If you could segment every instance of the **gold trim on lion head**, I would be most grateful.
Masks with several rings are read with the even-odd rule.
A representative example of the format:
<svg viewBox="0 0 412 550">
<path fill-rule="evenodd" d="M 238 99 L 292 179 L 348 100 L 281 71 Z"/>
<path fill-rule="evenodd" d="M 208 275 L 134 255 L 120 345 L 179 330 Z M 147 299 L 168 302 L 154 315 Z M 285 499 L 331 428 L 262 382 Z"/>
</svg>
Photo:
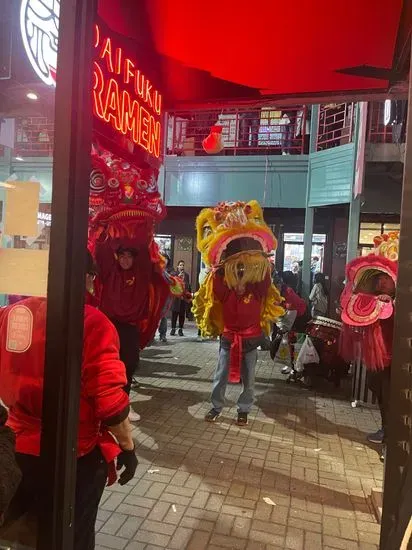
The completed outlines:
<svg viewBox="0 0 412 550">
<path fill-rule="evenodd" d="M 246 203 L 241 201 L 220 203 L 214 208 L 206 208 L 201 211 L 196 221 L 197 237 L 197 246 L 204 262 L 208 266 L 217 266 L 223 259 L 226 254 L 239 252 L 247 250 L 261 251 L 265 254 L 269 254 L 277 248 L 277 242 L 275 236 L 264 220 L 262 209 L 256 199 Z"/>
</svg>

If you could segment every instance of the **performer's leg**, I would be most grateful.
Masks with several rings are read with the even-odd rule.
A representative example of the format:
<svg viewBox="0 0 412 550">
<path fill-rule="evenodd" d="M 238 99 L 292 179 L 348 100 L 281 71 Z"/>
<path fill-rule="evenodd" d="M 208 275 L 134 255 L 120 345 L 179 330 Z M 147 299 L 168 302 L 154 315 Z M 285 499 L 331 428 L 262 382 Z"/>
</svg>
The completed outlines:
<svg viewBox="0 0 412 550">
<path fill-rule="evenodd" d="M 179 329 L 183 329 L 184 327 L 186 312 L 186 302 L 182 301 L 180 308 L 179 315 Z"/>
<path fill-rule="evenodd" d="M 124 362 L 126 369 L 127 384 L 124 389 L 129 395 L 133 379 L 133 376 L 139 365 L 139 338 L 137 326 L 114 321 L 114 324 L 117 330 L 120 342 L 120 359 Z"/>
<path fill-rule="evenodd" d="M 367 385 L 369 389 L 373 394 L 376 399 L 377 399 L 381 415 L 381 428 L 375 433 L 368 434 L 367 438 L 370 442 L 377 443 L 382 443 L 385 436 L 384 432 L 385 428 L 386 420 L 386 409 L 384 405 L 385 401 L 383 397 L 383 375 L 384 371 L 369 371 L 367 374 Z"/>
<path fill-rule="evenodd" d="M 74 530 L 74 548 L 77 550 L 93 550 L 95 547 L 95 525 L 98 508 L 107 480 L 108 470 L 108 466 L 99 448 L 97 446 L 93 451 L 77 460 L 76 500 Z"/>
<path fill-rule="evenodd" d="M 255 370 L 257 359 L 257 350 L 254 349 L 244 354 L 242 359 L 241 376 L 243 386 L 243 390 L 237 402 L 238 412 L 245 413 L 249 413 L 254 401 L 255 372 Z"/>
<path fill-rule="evenodd" d="M 166 339 L 167 329 L 167 317 L 162 317 L 159 324 L 159 332 L 160 340 L 162 341 Z"/>
<path fill-rule="evenodd" d="M 220 347 L 218 364 L 215 372 L 212 391 L 211 400 L 213 407 L 216 411 L 220 413 L 224 406 L 225 402 L 225 396 L 228 378 L 229 366 L 230 350 Z"/>
</svg>

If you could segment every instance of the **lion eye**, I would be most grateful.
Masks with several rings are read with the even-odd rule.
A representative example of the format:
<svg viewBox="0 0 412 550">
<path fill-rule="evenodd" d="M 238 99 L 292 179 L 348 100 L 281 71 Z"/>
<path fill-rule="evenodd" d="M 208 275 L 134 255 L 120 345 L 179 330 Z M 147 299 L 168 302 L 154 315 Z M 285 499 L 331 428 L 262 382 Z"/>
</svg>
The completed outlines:
<svg viewBox="0 0 412 550">
<path fill-rule="evenodd" d="M 212 234 L 212 230 L 210 226 L 206 225 L 205 225 L 202 230 L 203 238 L 206 238 Z"/>
</svg>

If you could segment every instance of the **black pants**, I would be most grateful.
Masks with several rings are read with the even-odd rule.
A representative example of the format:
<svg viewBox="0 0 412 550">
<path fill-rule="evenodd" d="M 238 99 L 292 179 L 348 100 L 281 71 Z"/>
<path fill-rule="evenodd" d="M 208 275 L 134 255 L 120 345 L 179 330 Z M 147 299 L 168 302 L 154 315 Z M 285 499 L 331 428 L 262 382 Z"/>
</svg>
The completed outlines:
<svg viewBox="0 0 412 550">
<path fill-rule="evenodd" d="M 98 508 L 107 480 L 108 466 L 97 446 L 93 451 L 77 460 L 77 475 L 75 502 L 74 547 L 77 550 L 95 550 L 95 525 Z M 22 481 L 7 514 L 6 525 L 18 520 L 22 515 L 29 512 L 36 517 L 41 503 L 41 499 L 43 478 L 41 474 L 39 457 L 16 453 L 16 458 L 23 475 Z"/>
<path fill-rule="evenodd" d="M 179 329 L 183 329 L 184 327 L 185 318 L 186 314 L 186 304 L 187 303 L 182 300 L 181 299 L 180 307 L 178 311 L 172 311 L 172 315 L 171 324 L 172 329 L 176 329 L 177 324 L 177 320 L 179 320 Z"/>
<path fill-rule="evenodd" d="M 380 410 L 382 422 L 382 426 L 384 433 L 384 443 L 388 434 L 389 405 L 390 397 L 390 368 L 385 368 L 384 370 L 374 371 L 369 371 L 367 375 L 367 386 L 377 399 Z"/>
<path fill-rule="evenodd" d="M 131 386 L 134 375 L 139 366 L 139 333 L 136 325 L 121 322 L 111 319 L 118 333 L 120 342 L 120 358 L 124 363 L 126 368 L 127 384 L 124 389 L 128 395 L 130 392 Z"/>
</svg>

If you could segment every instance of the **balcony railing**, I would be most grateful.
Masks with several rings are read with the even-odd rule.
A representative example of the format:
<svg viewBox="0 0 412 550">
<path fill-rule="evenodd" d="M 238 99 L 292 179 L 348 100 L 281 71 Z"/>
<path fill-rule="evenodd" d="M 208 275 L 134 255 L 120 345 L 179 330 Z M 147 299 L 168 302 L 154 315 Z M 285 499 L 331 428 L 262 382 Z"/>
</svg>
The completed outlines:
<svg viewBox="0 0 412 550">
<path fill-rule="evenodd" d="M 222 111 L 215 110 L 191 112 L 171 112 L 168 120 L 166 152 L 170 155 L 180 155 L 191 156 L 206 155 L 201 142 L 208 136 L 213 125 L 222 125 L 222 137 L 224 148 L 220 155 L 279 154 L 290 154 L 299 155 L 308 153 L 309 135 L 309 124 L 307 110 L 305 106 L 296 106 L 281 109 L 274 107 L 239 109 L 226 109 Z"/>
<path fill-rule="evenodd" d="M 304 106 L 285 107 L 239 108 L 219 110 L 174 112 L 169 114 L 166 135 L 166 154 L 192 156 L 206 155 L 202 145 L 203 139 L 209 135 L 211 126 L 217 124 L 222 126 L 223 151 L 218 154 L 229 156 L 235 155 L 286 154 L 299 155 L 308 153 L 309 145 L 309 125 L 310 110 Z M 342 104 L 321 105 L 319 113 L 317 151 L 323 150 L 352 142 L 354 134 L 355 110 L 355 103 L 340 103 Z M 44 117 L 16 118 L 14 155 L 25 157 L 52 157 L 54 144 L 54 123 Z M 370 102 L 368 109 L 367 143 L 403 143 L 405 139 L 404 123 L 384 125 L 384 102 Z M 0 145 L 0 158 L 4 153 L 4 148 Z"/>
<path fill-rule="evenodd" d="M 321 105 L 319 112 L 318 137 L 317 144 L 317 151 L 319 151 L 346 144 L 352 142 L 354 133 L 355 111 L 355 103 L 340 103 L 336 104 Z"/>
<path fill-rule="evenodd" d="M 13 154 L 24 157 L 39 157 L 52 156 L 54 144 L 54 123 L 44 117 L 29 117 L 31 118 L 17 119 L 16 122 L 15 147 Z"/>
<path fill-rule="evenodd" d="M 385 124 L 385 104 L 384 100 L 379 102 L 370 102 L 368 110 L 368 128 L 367 141 L 370 143 L 380 144 L 387 143 L 405 143 L 406 115 L 407 104 L 403 101 L 392 102 L 392 104 L 397 104 L 395 113 L 389 113 L 396 117 L 395 120 L 390 120 L 388 124 Z"/>
</svg>

